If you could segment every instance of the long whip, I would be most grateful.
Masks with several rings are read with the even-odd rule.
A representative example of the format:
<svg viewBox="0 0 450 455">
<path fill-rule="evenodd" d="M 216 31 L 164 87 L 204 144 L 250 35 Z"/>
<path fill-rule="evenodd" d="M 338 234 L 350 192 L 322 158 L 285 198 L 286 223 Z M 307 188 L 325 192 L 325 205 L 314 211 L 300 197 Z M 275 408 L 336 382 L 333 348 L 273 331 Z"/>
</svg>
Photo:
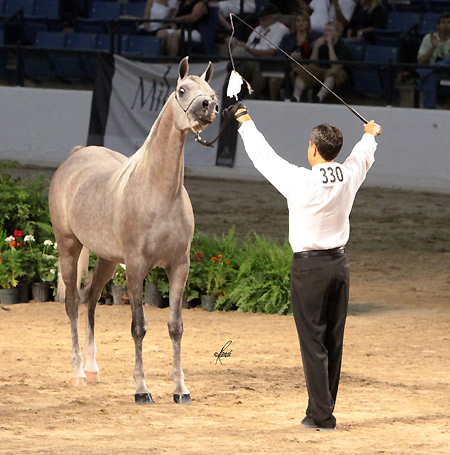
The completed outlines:
<svg viewBox="0 0 450 455">
<path fill-rule="evenodd" d="M 232 54 L 231 49 L 231 41 L 235 33 L 235 29 L 234 25 L 233 18 L 237 19 L 272 45 L 280 51 L 293 62 L 301 68 L 319 83 L 324 87 L 352 112 L 355 115 L 365 124 L 369 122 L 352 107 L 347 103 L 338 95 L 332 90 L 301 64 L 281 48 L 246 22 L 235 14 L 230 13 L 230 20 L 232 28 L 232 32 L 229 40 L 228 47 L 230 57 L 233 68 L 236 72 Z"/>
</svg>

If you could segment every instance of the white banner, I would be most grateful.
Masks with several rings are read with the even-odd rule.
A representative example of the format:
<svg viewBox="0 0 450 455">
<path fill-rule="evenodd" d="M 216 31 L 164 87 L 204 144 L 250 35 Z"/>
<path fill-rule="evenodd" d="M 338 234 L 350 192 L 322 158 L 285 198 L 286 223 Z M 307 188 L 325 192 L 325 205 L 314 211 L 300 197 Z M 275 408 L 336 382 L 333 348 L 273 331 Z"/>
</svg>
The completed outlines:
<svg viewBox="0 0 450 455">
<path fill-rule="evenodd" d="M 139 149 L 148 135 L 154 122 L 170 94 L 175 90 L 178 77 L 178 64 L 151 64 L 131 61 L 115 55 L 114 71 L 107 123 L 105 132 L 104 146 L 129 156 Z M 188 134 L 185 149 L 185 166 L 214 166 L 216 158 L 216 148 L 207 148 L 194 141 L 194 134 Z M 214 71 L 213 78 L 210 84 L 220 99 L 224 83 L 228 73 L 226 69 L 227 62 L 214 63 Z M 218 135 L 221 117 L 217 116 L 215 122 L 206 129 L 201 135 L 203 139 L 212 140 Z M 208 64 L 189 64 L 189 75 L 201 75 L 205 70 Z"/>
</svg>

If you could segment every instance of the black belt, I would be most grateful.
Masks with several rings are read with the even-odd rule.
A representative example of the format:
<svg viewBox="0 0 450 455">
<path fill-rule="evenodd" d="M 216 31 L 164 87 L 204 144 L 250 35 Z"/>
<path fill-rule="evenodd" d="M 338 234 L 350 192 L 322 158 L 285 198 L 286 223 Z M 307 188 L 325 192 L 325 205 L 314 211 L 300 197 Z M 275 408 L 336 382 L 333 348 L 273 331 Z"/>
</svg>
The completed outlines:
<svg viewBox="0 0 450 455">
<path fill-rule="evenodd" d="M 343 247 L 338 247 L 336 248 L 324 250 L 311 250 L 298 252 L 294 253 L 294 258 L 305 258 L 321 256 L 333 256 L 343 254 L 345 253 L 345 248 Z"/>
</svg>

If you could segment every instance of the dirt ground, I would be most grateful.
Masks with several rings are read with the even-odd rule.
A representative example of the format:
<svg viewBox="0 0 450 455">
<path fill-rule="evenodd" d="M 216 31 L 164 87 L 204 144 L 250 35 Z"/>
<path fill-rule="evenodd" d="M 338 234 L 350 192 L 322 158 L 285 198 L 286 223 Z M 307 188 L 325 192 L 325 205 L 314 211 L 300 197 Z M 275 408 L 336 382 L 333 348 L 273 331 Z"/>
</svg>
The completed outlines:
<svg viewBox="0 0 450 455">
<path fill-rule="evenodd" d="M 312 454 L 323 453 L 353 455 L 390 454 L 450 454 L 450 311 L 450 195 L 442 195 L 364 188 L 357 197 L 352 216 L 352 231 L 348 249 L 352 277 L 350 310 L 347 322 L 341 382 L 335 413 L 338 423 L 337 431 L 325 434 L 303 429 L 300 424 L 307 400 L 297 338 L 292 316 L 213 312 L 209 313 L 199 308 L 184 310 L 183 365 L 187 384 L 193 399 L 191 406 L 177 406 L 172 402 L 171 345 L 167 330 L 168 309 L 146 308 L 149 329 L 143 346 L 148 386 L 157 404 L 149 406 L 135 406 L 133 373 L 134 349 L 130 331 L 130 310 L 127 306 L 98 306 L 96 328 L 101 384 L 73 389 L 67 384 L 71 374 L 69 324 L 62 303 L 28 303 L 0 310 L 0 454 L 213 454 Z M 240 182 L 186 178 L 186 184 L 193 203 L 198 229 L 210 233 L 227 232 L 233 223 L 240 237 L 252 230 L 283 240 L 287 234 L 287 211 L 285 202 L 268 183 Z M 215 354 L 229 339 L 231 356 L 216 364 Z M 80 332 L 84 341 L 84 307 Z"/>
</svg>

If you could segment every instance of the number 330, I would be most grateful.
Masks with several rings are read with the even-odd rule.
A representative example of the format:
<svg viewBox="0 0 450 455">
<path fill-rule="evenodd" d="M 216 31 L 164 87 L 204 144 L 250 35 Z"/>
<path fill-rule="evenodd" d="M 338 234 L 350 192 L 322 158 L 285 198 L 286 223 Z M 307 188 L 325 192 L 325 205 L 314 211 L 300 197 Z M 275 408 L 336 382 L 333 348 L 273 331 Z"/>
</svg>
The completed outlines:
<svg viewBox="0 0 450 455">
<path fill-rule="evenodd" d="M 322 177 L 323 177 L 322 181 L 324 184 L 331 183 L 335 183 L 336 181 L 343 182 L 343 174 L 342 169 L 338 166 L 334 167 L 336 168 L 331 167 L 325 168 L 319 168 L 322 172 Z"/>
</svg>

